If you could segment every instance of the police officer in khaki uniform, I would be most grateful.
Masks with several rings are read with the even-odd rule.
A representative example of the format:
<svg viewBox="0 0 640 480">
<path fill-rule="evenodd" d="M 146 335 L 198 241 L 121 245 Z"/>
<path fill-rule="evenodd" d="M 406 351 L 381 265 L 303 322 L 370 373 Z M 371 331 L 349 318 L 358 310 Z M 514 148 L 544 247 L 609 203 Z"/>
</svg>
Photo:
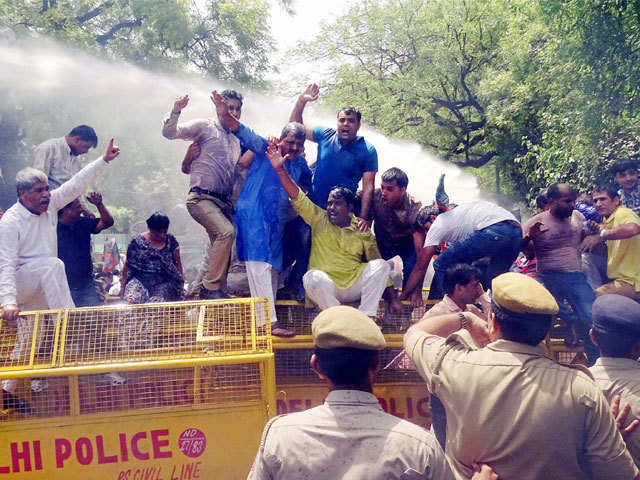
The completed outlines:
<svg viewBox="0 0 640 480">
<path fill-rule="evenodd" d="M 609 402 L 613 403 L 615 396 L 619 395 L 622 402 L 630 404 L 630 413 L 625 424 L 628 429 L 640 416 L 640 365 L 637 360 L 640 356 L 640 304 L 630 298 L 614 294 L 607 294 L 596 298 L 592 310 L 592 326 L 590 336 L 599 349 L 601 355 L 590 369 L 596 383 L 600 388 Z M 640 430 L 634 430 L 624 437 L 626 444 L 637 466 L 640 466 Z"/>
<path fill-rule="evenodd" d="M 457 479 L 469 479 L 477 462 L 490 465 L 500 478 L 524 480 L 633 479 L 640 476 L 627 450 L 605 399 L 587 370 L 563 366 L 548 358 L 539 343 L 545 338 L 558 307 L 552 295 L 538 282 L 522 274 L 506 273 L 495 278 L 492 283 L 493 297 L 488 323 L 469 312 L 426 318 L 409 328 L 404 339 L 405 349 L 430 390 L 442 400 L 447 416 L 446 455 Z"/>
<path fill-rule="evenodd" d="M 321 379 L 327 380 L 330 392 L 324 404 L 306 411 L 279 417 L 267 424 L 249 479 L 335 480 L 340 479 L 360 480 L 381 479 L 434 479 L 453 480 L 453 475 L 440 447 L 432 434 L 418 426 L 384 412 L 372 392 L 372 384 L 378 365 L 378 352 L 386 346 L 385 340 L 378 326 L 362 312 L 347 306 L 335 306 L 322 311 L 311 324 L 315 350 L 311 360 L 311 367 Z M 484 472 L 482 478 L 496 478 L 492 473 Z"/>
</svg>

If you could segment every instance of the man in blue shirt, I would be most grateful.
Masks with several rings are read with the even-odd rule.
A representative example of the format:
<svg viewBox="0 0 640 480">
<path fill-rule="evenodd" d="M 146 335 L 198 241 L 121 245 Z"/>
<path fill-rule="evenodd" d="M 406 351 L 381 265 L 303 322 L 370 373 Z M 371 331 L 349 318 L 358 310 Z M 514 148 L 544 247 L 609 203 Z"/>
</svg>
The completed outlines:
<svg viewBox="0 0 640 480">
<path fill-rule="evenodd" d="M 358 190 L 358 184 L 362 179 L 362 203 L 358 218 L 358 230 L 365 232 L 371 227 L 371 221 L 375 176 L 378 169 L 378 159 L 375 147 L 357 134 L 360 127 L 361 113 L 353 107 L 342 107 L 337 114 L 337 129 L 305 126 L 306 139 L 318 143 L 318 150 L 316 166 L 309 198 L 321 208 L 325 208 L 329 192 L 333 187 L 345 187 L 354 192 Z M 303 123 L 302 114 L 307 103 L 317 100 L 319 91 L 318 86 L 314 84 L 308 86 L 298 99 L 290 116 L 290 121 Z"/>
<path fill-rule="evenodd" d="M 280 336 L 293 336 L 294 332 L 281 327 L 277 322 L 274 301 L 278 283 L 278 275 L 283 269 L 283 237 L 286 224 L 294 219 L 297 215 L 290 205 L 289 197 L 282 187 L 277 175 L 270 162 L 265 155 L 268 144 L 266 139 L 258 135 L 231 115 L 224 99 L 218 92 L 212 91 L 212 97 L 222 126 L 233 133 L 240 141 L 241 145 L 252 151 L 255 155 L 241 193 L 236 204 L 237 248 L 238 259 L 245 262 L 252 297 L 267 297 L 269 301 L 272 334 Z M 301 124 L 289 123 L 283 129 L 279 145 L 286 159 L 285 168 L 291 177 L 304 183 L 304 178 L 310 178 L 311 173 L 305 159 L 302 155 L 305 135 L 304 128 Z"/>
</svg>

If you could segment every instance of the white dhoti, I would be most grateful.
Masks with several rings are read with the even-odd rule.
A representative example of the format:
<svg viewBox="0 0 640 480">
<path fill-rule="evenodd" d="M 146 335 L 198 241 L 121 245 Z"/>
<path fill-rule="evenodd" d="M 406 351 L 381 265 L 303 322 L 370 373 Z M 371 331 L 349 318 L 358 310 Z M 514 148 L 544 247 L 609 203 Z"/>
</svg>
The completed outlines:
<svg viewBox="0 0 640 480">
<path fill-rule="evenodd" d="M 27 263 L 17 268 L 16 277 L 17 302 L 20 310 L 35 310 L 75 308 L 69 289 L 63 262 L 59 258 L 50 257 L 48 258 L 41 258 Z M 16 344 L 10 355 L 10 359 L 24 362 L 29 356 L 33 336 L 34 318 L 19 316 L 17 322 L 17 333 Z M 35 348 L 37 353 L 42 342 L 46 329 L 46 325 L 42 325 L 38 328 Z M 17 380 L 3 380 L 2 389 L 13 393 L 17 385 Z"/>
<path fill-rule="evenodd" d="M 350 286 L 344 289 L 338 288 L 328 274 L 320 270 L 309 270 L 303 277 L 304 288 L 309 298 L 323 310 L 332 306 L 339 305 L 343 302 L 354 302 L 360 300 L 359 310 L 371 317 L 376 316 L 379 303 L 387 284 L 391 267 L 385 260 L 377 259 L 369 262 L 357 280 Z"/>
<path fill-rule="evenodd" d="M 250 292 L 252 297 L 264 297 L 268 299 L 269 303 L 269 308 L 270 322 L 273 323 L 277 321 L 275 306 L 275 297 L 277 292 L 279 279 L 279 272 L 268 263 L 259 261 L 246 261 L 245 263 Z M 266 322 L 266 312 L 256 312 L 258 326 L 263 326 Z"/>
</svg>

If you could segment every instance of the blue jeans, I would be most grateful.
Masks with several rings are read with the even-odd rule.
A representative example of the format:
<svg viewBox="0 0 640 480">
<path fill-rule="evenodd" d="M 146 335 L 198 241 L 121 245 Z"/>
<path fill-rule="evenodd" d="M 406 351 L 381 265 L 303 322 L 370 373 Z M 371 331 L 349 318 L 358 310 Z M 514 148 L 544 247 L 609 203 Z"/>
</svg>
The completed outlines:
<svg viewBox="0 0 640 480">
<path fill-rule="evenodd" d="M 522 239 L 522 232 L 520 227 L 508 221 L 503 221 L 474 232 L 460 241 L 456 242 L 439 255 L 434 262 L 434 268 L 435 274 L 430 289 L 429 299 L 439 299 L 444 296 L 443 285 L 446 270 L 451 266 L 458 263 L 470 264 L 474 261 L 484 257 L 490 257 L 490 263 L 483 275 L 482 284 L 485 289 L 489 288 L 492 279 L 508 270 L 517 257 Z"/>
<path fill-rule="evenodd" d="M 585 276 L 582 272 L 567 272 L 555 271 L 553 272 L 545 272 L 538 275 L 539 279 L 555 298 L 559 305 L 562 305 L 563 300 L 567 300 L 573 312 L 569 312 L 566 308 L 560 308 L 560 316 L 567 321 L 576 325 L 584 344 L 588 362 L 591 366 L 599 356 L 598 351 L 589 338 L 589 331 L 592 325 L 591 314 L 592 305 L 595 299 L 595 295 L 588 283 Z"/>
<path fill-rule="evenodd" d="M 401 257 L 403 262 L 403 286 L 405 285 L 417 261 L 417 256 L 412 236 L 407 238 L 403 239 L 392 246 L 385 246 L 378 243 L 378 248 L 383 259 L 388 260 L 397 255 Z"/>
</svg>

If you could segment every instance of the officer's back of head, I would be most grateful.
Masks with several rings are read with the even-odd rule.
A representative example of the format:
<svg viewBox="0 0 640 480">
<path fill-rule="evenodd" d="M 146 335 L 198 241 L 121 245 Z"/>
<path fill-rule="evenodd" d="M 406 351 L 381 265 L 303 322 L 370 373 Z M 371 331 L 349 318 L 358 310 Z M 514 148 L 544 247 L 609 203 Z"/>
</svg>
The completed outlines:
<svg viewBox="0 0 640 480">
<path fill-rule="evenodd" d="M 371 391 L 374 377 L 378 367 L 379 351 L 387 345 L 378 325 L 366 315 L 353 307 L 345 306 L 335 306 L 322 311 L 314 320 L 312 324 L 312 332 L 314 343 L 314 353 L 311 359 L 311 366 L 320 378 L 327 380 L 331 390 L 342 389 L 353 389 Z"/>
<path fill-rule="evenodd" d="M 640 358 L 640 304 L 630 298 L 614 294 L 606 294 L 596 298 L 592 308 L 592 328 L 590 332 L 590 336 L 599 349 L 602 357 L 630 358 L 635 359 Z"/>
</svg>

